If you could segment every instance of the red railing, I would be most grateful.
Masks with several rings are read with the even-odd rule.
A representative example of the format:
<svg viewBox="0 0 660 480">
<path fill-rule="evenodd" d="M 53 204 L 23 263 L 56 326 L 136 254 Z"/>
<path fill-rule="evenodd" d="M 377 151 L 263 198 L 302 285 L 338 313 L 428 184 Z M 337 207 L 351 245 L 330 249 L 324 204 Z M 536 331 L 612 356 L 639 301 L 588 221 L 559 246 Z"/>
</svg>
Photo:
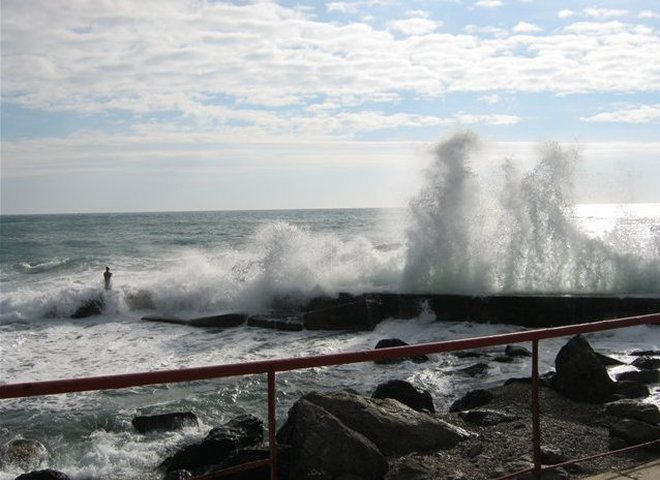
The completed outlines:
<svg viewBox="0 0 660 480">
<path fill-rule="evenodd" d="M 363 351 L 261 361 L 174 370 L 34 382 L 0 385 L 0 399 L 89 391 L 127 388 L 132 387 L 266 373 L 268 377 L 268 395 L 269 459 L 231 468 L 197 478 L 198 480 L 216 478 L 241 470 L 270 465 L 271 480 L 276 480 L 276 456 L 275 373 L 284 371 L 399 358 L 427 354 L 441 353 L 532 341 L 532 392 L 531 397 L 533 449 L 533 468 L 502 477 L 501 480 L 530 472 L 540 480 L 542 471 L 555 468 L 561 465 L 541 467 L 541 440 L 539 403 L 538 342 L 546 339 L 656 323 L 660 323 L 660 313 L 566 326 L 540 329 L 504 334 Z M 574 463 L 619 452 L 612 451 L 594 456 L 571 460 L 565 464 Z M 659 442 L 657 441 L 632 447 L 633 448 Z M 629 447 L 620 451 L 632 449 Z"/>
</svg>

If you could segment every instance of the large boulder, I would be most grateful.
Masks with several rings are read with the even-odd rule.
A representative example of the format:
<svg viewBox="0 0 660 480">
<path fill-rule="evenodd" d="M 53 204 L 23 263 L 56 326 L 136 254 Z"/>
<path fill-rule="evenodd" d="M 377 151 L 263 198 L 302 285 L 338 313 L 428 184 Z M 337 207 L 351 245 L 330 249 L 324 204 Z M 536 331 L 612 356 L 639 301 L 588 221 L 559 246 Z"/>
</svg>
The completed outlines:
<svg viewBox="0 0 660 480">
<path fill-rule="evenodd" d="M 604 411 L 605 414 L 613 417 L 635 419 L 654 425 L 660 424 L 660 411 L 656 405 L 652 404 L 628 399 L 624 399 L 606 404 Z"/>
<path fill-rule="evenodd" d="M 313 310 L 305 312 L 303 316 L 304 328 L 311 330 L 320 330 L 318 329 L 330 330 L 371 331 L 384 317 L 380 303 L 366 296 L 356 297 L 344 303 L 335 303 Z"/>
<path fill-rule="evenodd" d="M 348 427 L 336 417 L 320 406 L 302 398 L 296 402 L 290 410 L 287 420 L 278 433 L 278 443 L 291 445 L 290 462 L 290 478 L 301 480 L 333 479 L 345 474 L 350 474 L 366 480 L 381 480 L 387 472 L 388 468 L 387 462 L 374 443 L 358 432 Z"/>
<path fill-rule="evenodd" d="M 612 423 L 609 430 L 610 436 L 620 440 L 616 445 L 621 445 L 630 446 L 652 441 L 660 439 L 660 427 L 639 420 L 624 418 Z M 660 447 L 656 443 L 654 450 L 660 451 Z"/>
<path fill-rule="evenodd" d="M 556 374 L 552 378 L 552 386 L 561 394 L 575 401 L 594 403 L 603 403 L 609 399 L 616 390 L 615 382 L 609 376 L 607 370 L 586 339 L 582 336 L 578 335 L 569 340 L 560 350 L 555 359 Z"/>
<path fill-rule="evenodd" d="M 138 432 L 143 434 L 158 431 L 171 431 L 180 429 L 189 426 L 198 426 L 198 418 L 191 412 L 172 412 L 164 414 L 148 416 L 137 416 L 132 419 L 132 425 Z"/>
<path fill-rule="evenodd" d="M 632 381 L 644 384 L 656 383 L 660 382 L 660 370 L 649 369 L 649 370 L 630 371 L 626 371 L 616 374 L 615 378 L 620 381 Z"/>
<path fill-rule="evenodd" d="M 632 365 L 641 370 L 649 370 L 660 369 L 660 358 L 656 358 L 650 357 L 642 356 L 635 359 L 632 363 Z"/>
<path fill-rule="evenodd" d="M 403 358 L 392 359 L 376 360 L 375 363 L 384 364 L 388 364 L 401 362 L 406 360 L 410 360 L 416 363 L 423 363 L 429 360 L 428 356 L 424 355 L 417 355 L 419 356 L 401 357 Z M 405 346 L 409 344 L 398 338 L 388 338 L 386 339 L 382 339 L 377 342 L 375 349 L 387 348 Z"/>
<path fill-rule="evenodd" d="M 347 427 L 360 433 L 375 443 L 384 456 L 401 455 L 413 452 L 434 451 L 442 449 L 450 449 L 462 441 L 472 437 L 471 433 L 428 414 L 416 411 L 397 401 L 389 399 L 372 399 L 348 392 L 317 393 L 313 392 L 302 398 L 321 407 L 339 419 Z"/>
<path fill-rule="evenodd" d="M 490 391 L 482 389 L 477 389 L 467 393 L 462 397 L 454 402 L 449 408 L 449 412 L 457 412 L 467 410 L 486 405 L 492 401 L 493 395 Z"/>
<path fill-rule="evenodd" d="M 23 474 L 18 476 L 15 480 L 70 480 L 70 477 L 63 473 L 62 472 L 50 469 L 46 469 Z"/>
<path fill-rule="evenodd" d="M 3 449 L 1 458 L 3 463 L 19 468 L 25 471 L 31 470 L 37 468 L 43 464 L 48 459 L 48 452 L 45 446 L 39 441 L 28 439 L 14 439 L 5 444 Z"/>
<path fill-rule="evenodd" d="M 379 399 L 391 398 L 397 400 L 413 409 L 421 412 L 425 411 L 429 413 L 435 413 L 435 410 L 431 394 L 426 390 L 419 390 L 407 381 L 399 380 L 391 380 L 378 386 L 372 394 L 372 398 Z"/>
<path fill-rule="evenodd" d="M 205 439 L 200 442 L 184 447 L 164 461 L 161 466 L 167 472 L 178 470 L 188 470 L 195 474 L 204 473 L 209 467 L 219 464 L 237 450 L 243 448 L 258 445 L 263 441 L 263 423 L 257 418 L 251 415 L 243 415 L 235 418 L 223 426 L 212 429 L 208 434 Z"/>
</svg>

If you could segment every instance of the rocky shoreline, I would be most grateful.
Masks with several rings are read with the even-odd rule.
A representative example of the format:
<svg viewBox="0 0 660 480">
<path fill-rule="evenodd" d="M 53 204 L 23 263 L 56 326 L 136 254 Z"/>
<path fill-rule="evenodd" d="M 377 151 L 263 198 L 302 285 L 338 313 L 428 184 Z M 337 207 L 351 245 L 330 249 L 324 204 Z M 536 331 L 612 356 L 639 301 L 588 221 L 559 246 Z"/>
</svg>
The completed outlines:
<svg viewBox="0 0 660 480">
<path fill-rule="evenodd" d="M 402 380 L 394 379 L 369 392 L 344 391 L 307 393 L 292 406 L 285 424 L 278 431 L 278 478 L 285 480 L 486 480 L 527 469 L 531 467 L 531 387 L 529 379 L 512 379 L 497 387 L 469 392 L 451 405 L 447 411 L 437 412 L 430 394 Z M 643 400 L 650 393 L 647 384 L 658 384 L 660 351 L 640 352 L 630 371 L 620 373 L 614 381 L 607 372 L 608 367 L 618 362 L 595 352 L 583 337 L 577 336 L 568 341 L 556 355 L 555 371 L 543 376 L 540 392 L 541 404 L 542 461 L 549 465 L 660 438 L 660 413 L 658 407 Z M 263 420 L 245 414 L 211 430 L 203 440 L 183 447 L 162 460 L 156 471 L 162 480 L 183 480 L 248 461 L 268 458 Z M 656 444 L 652 447 L 562 467 L 545 474 L 543 478 L 578 479 L 598 472 L 629 467 L 658 458 L 660 447 Z M 38 442 L 20 439 L 5 445 L 3 462 L 19 462 L 23 469 L 35 471 L 18 476 L 17 480 L 67 480 L 66 473 L 33 469 L 47 456 L 47 449 Z M 195 415 L 189 412 L 172 412 L 161 415 L 134 418 L 132 423 L 137 432 L 166 431 L 196 424 Z M 229 479 L 269 479 L 268 467 L 231 475 Z M 510 345 L 500 359 L 529 355 L 524 347 Z M 389 339 L 380 346 L 387 346 L 396 339 Z M 424 358 L 411 359 L 423 363 Z"/>
</svg>

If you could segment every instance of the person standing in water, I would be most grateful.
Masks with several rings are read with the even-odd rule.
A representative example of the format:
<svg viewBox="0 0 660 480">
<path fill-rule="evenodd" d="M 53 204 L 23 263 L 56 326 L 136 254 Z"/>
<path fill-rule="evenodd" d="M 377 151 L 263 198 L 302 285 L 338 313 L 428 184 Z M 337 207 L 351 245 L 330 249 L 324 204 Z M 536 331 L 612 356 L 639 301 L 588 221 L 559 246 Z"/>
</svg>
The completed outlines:
<svg viewBox="0 0 660 480">
<path fill-rule="evenodd" d="M 111 280 L 112 274 L 109 269 L 110 268 L 106 266 L 105 272 L 103 274 L 104 280 L 105 290 L 110 290 L 111 288 Z"/>
</svg>

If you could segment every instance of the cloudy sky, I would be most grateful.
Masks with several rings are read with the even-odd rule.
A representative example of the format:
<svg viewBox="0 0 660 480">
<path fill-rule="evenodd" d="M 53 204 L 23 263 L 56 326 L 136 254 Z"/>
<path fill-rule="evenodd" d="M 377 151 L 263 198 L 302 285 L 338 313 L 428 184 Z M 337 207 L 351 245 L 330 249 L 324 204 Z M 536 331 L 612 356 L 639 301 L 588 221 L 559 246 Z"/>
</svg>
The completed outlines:
<svg viewBox="0 0 660 480">
<path fill-rule="evenodd" d="M 400 206 L 415 191 L 434 142 L 460 128 L 476 130 L 488 146 L 487 164 L 507 155 L 523 163 L 533 156 L 538 142 L 556 141 L 578 145 L 584 156 L 578 188 L 581 202 L 660 202 L 660 8 L 660 1 L 502 0 L 354 0 L 334 2 L 294 1 L 126 0 L 1 0 L 2 42 L 2 122 L 1 213 L 26 213 Z"/>
</svg>

